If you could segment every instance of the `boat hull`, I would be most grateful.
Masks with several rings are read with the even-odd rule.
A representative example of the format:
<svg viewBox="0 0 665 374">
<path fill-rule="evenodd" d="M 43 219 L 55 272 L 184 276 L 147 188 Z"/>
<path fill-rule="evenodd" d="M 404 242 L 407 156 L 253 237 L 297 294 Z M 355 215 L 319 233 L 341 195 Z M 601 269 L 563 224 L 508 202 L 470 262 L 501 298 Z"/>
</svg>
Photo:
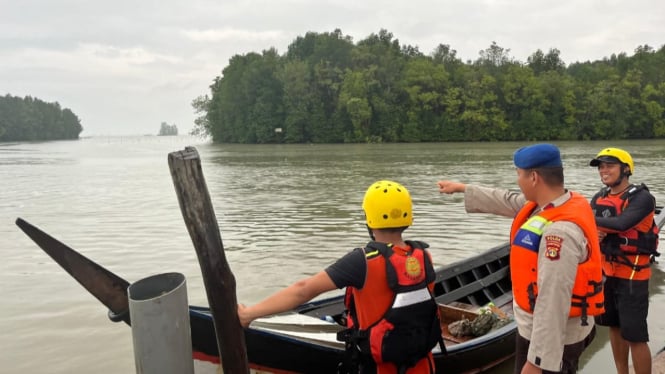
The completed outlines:
<svg viewBox="0 0 665 374">
<path fill-rule="evenodd" d="M 337 365 L 345 359 L 343 345 L 330 336 L 341 326 L 325 321 L 339 316 L 344 312 L 343 295 L 301 305 L 289 315 L 301 317 L 298 321 L 281 322 L 281 316 L 258 320 L 244 330 L 248 356 L 251 368 L 276 373 L 337 373 Z M 460 304 L 478 308 L 492 302 L 510 315 L 512 311 L 512 296 L 509 271 L 508 246 L 503 245 L 471 258 L 438 269 L 435 290 L 435 296 L 439 305 Z M 435 352 L 436 373 L 472 373 L 484 371 L 514 356 L 516 328 L 515 322 L 511 322 L 482 336 L 462 341 L 446 341 L 447 353 Z M 190 317 L 194 350 L 199 352 L 199 358 L 217 360 L 217 349 L 212 318 L 207 308 L 190 306 Z"/>
</svg>

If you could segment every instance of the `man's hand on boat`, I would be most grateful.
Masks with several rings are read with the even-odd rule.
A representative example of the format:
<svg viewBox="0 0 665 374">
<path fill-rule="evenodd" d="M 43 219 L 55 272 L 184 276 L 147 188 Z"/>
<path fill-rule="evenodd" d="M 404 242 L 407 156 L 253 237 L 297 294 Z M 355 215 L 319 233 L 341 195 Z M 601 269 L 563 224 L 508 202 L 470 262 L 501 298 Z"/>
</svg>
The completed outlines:
<svg viewBox="0 0 665 374">
<path fill-rule="evenodd" d="M 298 281 L 287 287 L 276 292 L 258 303 L 248 307 L 242 304 L 238 304 L 238 314 L 240 322 L 243 327 L 248 327 L 251 322 L 256 319 L 262 317 L 288 311 L 304 303 L 325 292 L 331 291 L 337 288 L 328 274 L 324 271 L 321 271 L 316 274 L 307 278 Z"/>
<path fill-rule="evenodd" d="M 250 317 L 247 310 L 248 308 L 243 304 L 239 303 L 237 307 L 240 324 L 244 327 L 248 327 L 251 322 L 252 322 L 253 318 Z"/>
</svg>

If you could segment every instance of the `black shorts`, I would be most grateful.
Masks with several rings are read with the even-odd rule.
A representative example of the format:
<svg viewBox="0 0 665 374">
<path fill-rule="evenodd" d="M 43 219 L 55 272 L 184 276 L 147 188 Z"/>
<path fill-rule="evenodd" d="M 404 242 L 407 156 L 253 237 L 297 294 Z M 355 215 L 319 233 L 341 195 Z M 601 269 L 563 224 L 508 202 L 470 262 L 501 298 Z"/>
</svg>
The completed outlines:
<svg viewBox="0 0 665 374">
<path fill-rule="evenodd" d="M 603 326 L 616 327 L 620 328 L 622 337 L 629 342 L 649 342 L 647 320 L 649 301 L 649 280 L 631 280 L 612 277 L 608 277 L 605 282 L 604 286 L 605 308 L 605 313 L 595 318 L 596 323 Z"/>
</svg>

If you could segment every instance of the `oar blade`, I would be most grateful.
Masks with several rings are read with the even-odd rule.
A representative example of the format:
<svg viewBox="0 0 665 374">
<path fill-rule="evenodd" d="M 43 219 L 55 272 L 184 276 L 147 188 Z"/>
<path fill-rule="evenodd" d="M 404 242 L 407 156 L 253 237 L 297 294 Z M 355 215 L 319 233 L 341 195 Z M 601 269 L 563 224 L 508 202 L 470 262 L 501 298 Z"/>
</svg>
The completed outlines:
<svg viewBox="0 0 665 374">
<path fill-rule="evenodd" d="M 16 222 L 17 226 L 79 283 L 111 311 L 119 319 L 129 323 L 129 308 L 127 290 L 129 283 L 125 280 L 84 256 L 21 218 L 17 218 Z"/>
</svg>

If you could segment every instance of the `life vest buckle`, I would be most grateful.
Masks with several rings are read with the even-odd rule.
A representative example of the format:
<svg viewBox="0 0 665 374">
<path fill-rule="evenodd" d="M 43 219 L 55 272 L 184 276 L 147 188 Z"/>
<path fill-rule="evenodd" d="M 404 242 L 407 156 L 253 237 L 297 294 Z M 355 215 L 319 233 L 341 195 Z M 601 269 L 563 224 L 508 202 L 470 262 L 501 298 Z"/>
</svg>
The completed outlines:
<svg viewBox="0 0 665 374">
<path fill-rule="evenodd" d="M 357 342 L 358 338 L 362 336 L 361 331 L 358 330 L 353 328 L 348 328 L 337 332 L 336 336 L 336 340 L 340 342 Z"/>
</svg>

